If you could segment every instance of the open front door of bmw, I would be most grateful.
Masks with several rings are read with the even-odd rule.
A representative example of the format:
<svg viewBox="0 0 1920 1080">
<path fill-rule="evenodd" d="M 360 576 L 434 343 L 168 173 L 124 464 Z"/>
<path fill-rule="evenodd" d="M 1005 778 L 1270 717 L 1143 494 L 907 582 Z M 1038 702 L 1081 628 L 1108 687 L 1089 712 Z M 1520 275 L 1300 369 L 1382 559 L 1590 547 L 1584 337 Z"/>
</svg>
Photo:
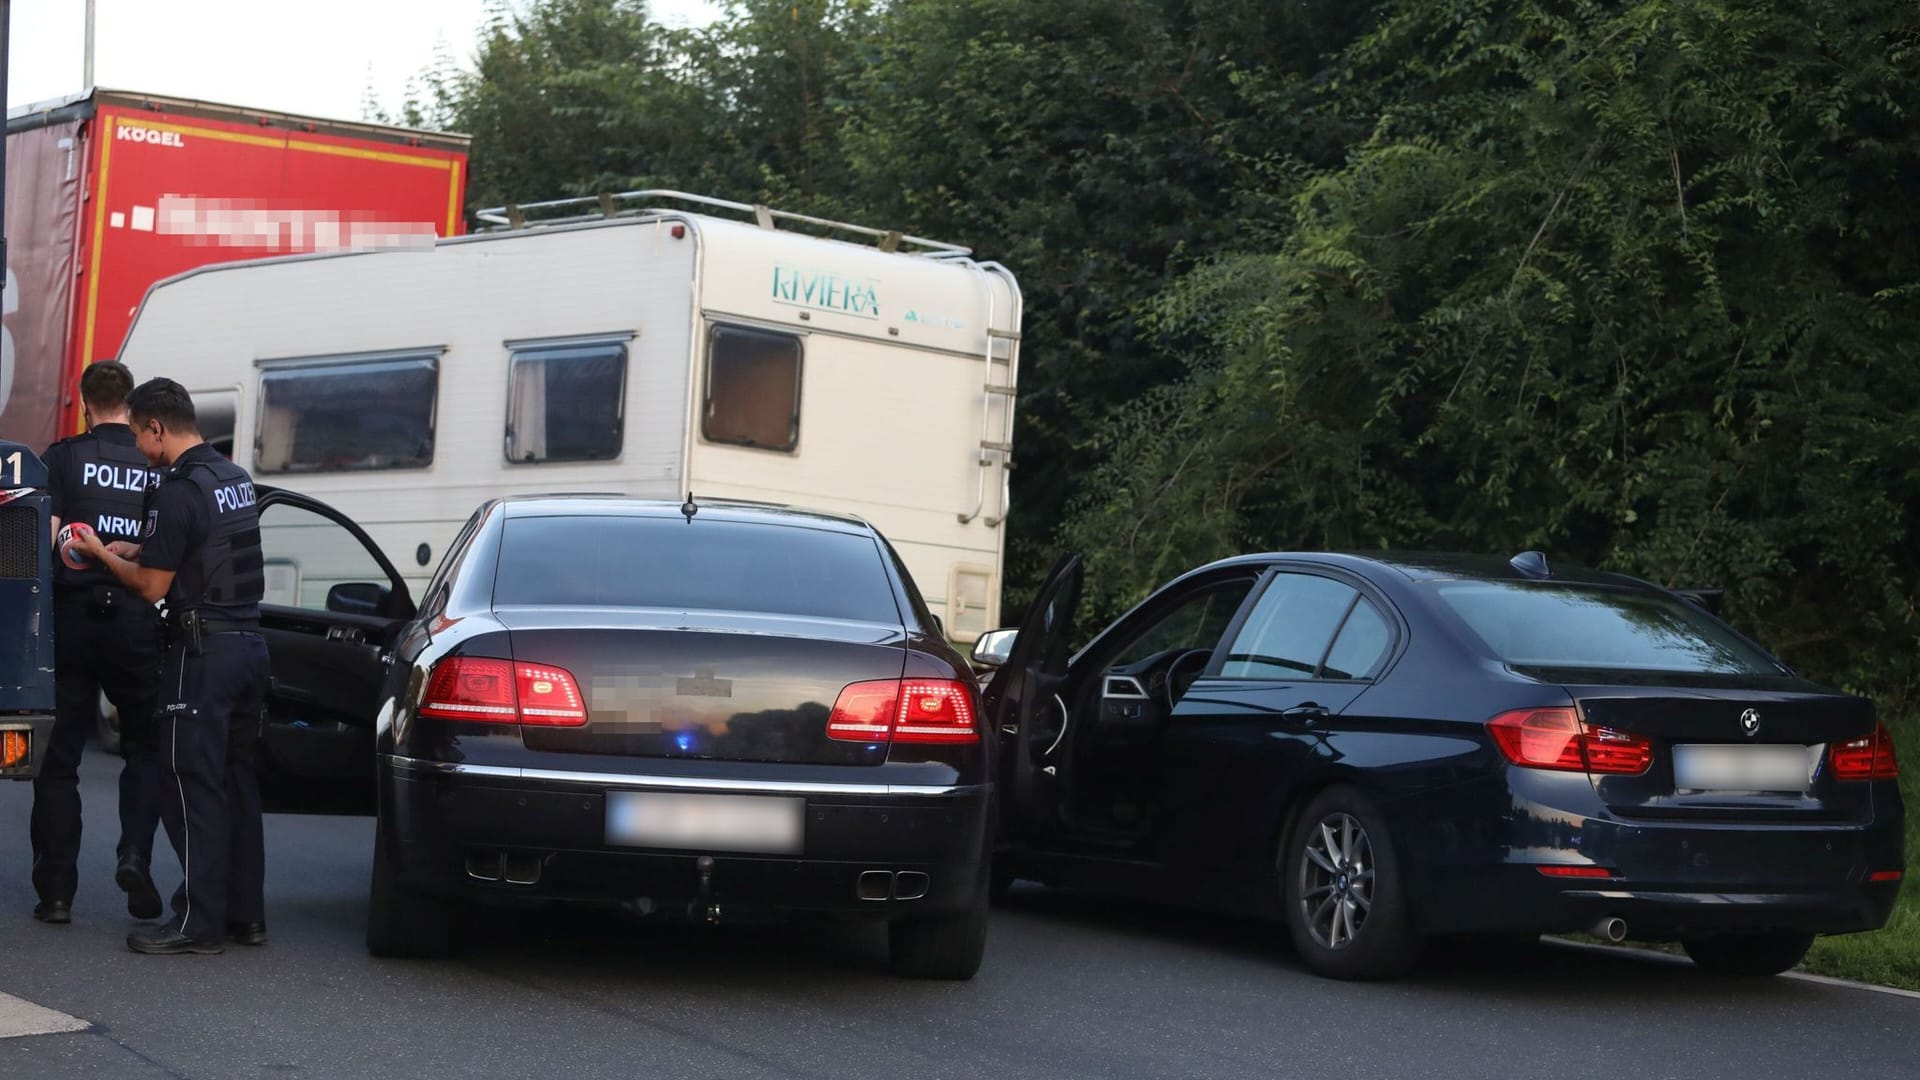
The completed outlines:
<svg viewBox="0 0 1920 1080">
<path fill-rule="evenodd" d="M 1049 759 L 1064 735 L 1067 712 L 1058 695 L 1066 677 L 1083 577 L 1081 560 L 1069 554 L 1057 561 L 1023 620 L 1006 663 L 997 671 L 982 695 L 982 708 L 988 722 L 998 735 L 997 777 L 1000 789 L 1000 839 L 1003 844 L 1049 830 L 1058 819 L 1058 763 Z"/>
</svg>

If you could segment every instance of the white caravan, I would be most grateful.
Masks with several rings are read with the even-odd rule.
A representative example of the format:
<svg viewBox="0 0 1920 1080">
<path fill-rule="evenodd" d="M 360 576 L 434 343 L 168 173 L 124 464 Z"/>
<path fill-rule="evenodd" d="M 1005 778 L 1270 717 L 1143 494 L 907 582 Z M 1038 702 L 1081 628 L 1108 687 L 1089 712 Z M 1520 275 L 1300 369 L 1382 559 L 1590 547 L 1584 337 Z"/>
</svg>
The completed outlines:
<svg viewBox="0 0 1920 1080">
<path fill-rule="evenodd" d="M 597 492 L 773 502 L 857 514 L 890 537 L 950 638 L 964 643 L 997 626 L 1022 296 L 1011 272 L 953 245 L 681 193 L 640 192 L 599 200 L 567 200 L 481 213 L 497 229 L 411 248 L 210 265 L 158 283 L 147 295 L 118 357 L 140 378 L 169 376 L 193 393 L 206 435 L 264 483 L 313 495 L 358 521 L 419 595 L 437 558 L 484 499 L 519 492 Z M 367 576 L 319 565 L 284 546 L 268 575 L 279 602 L 314 605 L 333 583 Z M 598 212 L 529 223 L 526 215 Z"/>
</svg>

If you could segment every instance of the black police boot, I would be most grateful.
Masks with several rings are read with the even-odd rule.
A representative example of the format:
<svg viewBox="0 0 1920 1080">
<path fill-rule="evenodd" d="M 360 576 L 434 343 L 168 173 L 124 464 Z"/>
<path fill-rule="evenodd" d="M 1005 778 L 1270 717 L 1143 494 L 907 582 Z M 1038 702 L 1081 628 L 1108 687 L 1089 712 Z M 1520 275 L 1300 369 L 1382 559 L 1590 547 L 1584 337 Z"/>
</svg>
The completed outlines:
<svg viewBox="0 0 1920 1080">
<path fill-rule="evenodd" d="M 250 922 L 246 923 L 227 923 L 227 939 L 237 944 L 245 946 L 261 946 L 267 943 L 267 931 L 265 922 Z"/>
<path fill-rule="evenodd" d="M 71 923 L 71 903 L 60 901 L 40 901 L 34 909 L 33 915 L 36 920 L 53 925 L 62 925 Z"/>
<path fill-rule="evenodd" d="M 139 928 L 128 935 L 127 944 L 132 951 L 150 955 L 166 955 L 193 954 L 212 955 L 224 952 L 224 943 L 216 941 L 202 941 L 188 936 L 169 924 Z"/>
<path fill-rule="evenodd" d="M 128 896 L 127 906 L 129 913 L 135 918 L 145 920 L 159 918 L 163 909 L 161 899 L 151 876 L 148 861 L 135 854 L 128 853 L 120 858 L 115 876 L 115 882 Z"/>
</svg>

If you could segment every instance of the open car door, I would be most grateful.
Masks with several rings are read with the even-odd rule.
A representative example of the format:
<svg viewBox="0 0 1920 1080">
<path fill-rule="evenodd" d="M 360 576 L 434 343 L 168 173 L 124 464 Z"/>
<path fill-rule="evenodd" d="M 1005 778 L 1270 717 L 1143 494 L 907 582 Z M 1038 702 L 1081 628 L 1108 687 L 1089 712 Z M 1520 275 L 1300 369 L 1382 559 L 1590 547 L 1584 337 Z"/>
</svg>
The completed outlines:
<svg viewBox="0 0 1920 1080">
<path fill-rule="evenodd" d="M 1069 555 L 1058 559 L 1025 616 L 1006 661 L 993 676 L 982 695 L 983 711 L 1000 736 L 999 775 L 1003 828 L 1012 834 L 1046 828 L 1057 819 L 1056 766 L 1046 760 L 1064 733 L 1067 715 L 1056 696 L 1066 679 L 1068 658 L 1083 576 L 1080 558 Z"/>
<path fill-rule="evenodd" d="M 284 812 L 373 812 L 375 727 L 394 640 L 416 609 L 402 577 L 360 527 L 326 504 L 288 490 L 260 487 L 258 505 L 266 581 L 261 621 L 273 668 L 266 728 L 259 759 L 264 808 Z"/>
</svg>

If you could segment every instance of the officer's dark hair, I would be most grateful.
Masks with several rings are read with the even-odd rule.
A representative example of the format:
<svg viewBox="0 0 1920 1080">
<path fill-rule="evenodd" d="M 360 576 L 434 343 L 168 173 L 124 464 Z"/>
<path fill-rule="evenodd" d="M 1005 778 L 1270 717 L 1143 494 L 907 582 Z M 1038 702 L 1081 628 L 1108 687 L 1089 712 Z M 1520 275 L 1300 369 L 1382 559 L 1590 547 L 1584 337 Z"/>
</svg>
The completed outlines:
<svg viewBox="0 0 1920 1080">
<path fill-rule="evenodd" d="M 125 405 L 134 385 L 132 375 L 126 366 L 116 361 L 107 360 L 94 363 L 86 368 L 80 380 L 81 396 L 90 410 L 96 413 L 116 413 Z"/>
<path fill-rule="evenodd" d="M 134 427 L 139 428 L 151 420 L 158 420 L 165 431 L 176 434 L 198 434 L 196 412 L 190 395 L 178 382 L 164 378 L 155 378 L 143 383 L 128 396 L 127 401 Z"/>
</svg>

